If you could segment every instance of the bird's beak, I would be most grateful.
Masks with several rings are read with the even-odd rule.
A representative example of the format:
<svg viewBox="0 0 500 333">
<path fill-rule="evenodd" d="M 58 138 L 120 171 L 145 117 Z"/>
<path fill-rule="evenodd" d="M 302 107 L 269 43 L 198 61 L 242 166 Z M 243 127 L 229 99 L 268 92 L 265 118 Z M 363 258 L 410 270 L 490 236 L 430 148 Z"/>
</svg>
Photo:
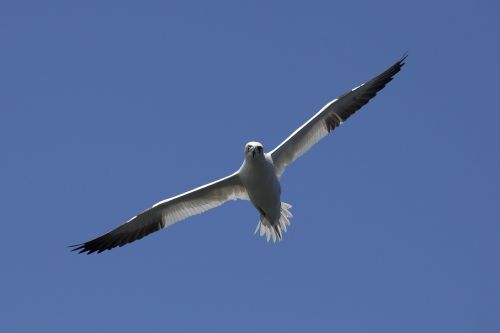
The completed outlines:
<svg viewBox="0 0 500 333">
<path fill-rule="evenodd" d="M 255 155 L 255 147 L 252 151 L 252 156 L 254 159 Z"/>
</svg>

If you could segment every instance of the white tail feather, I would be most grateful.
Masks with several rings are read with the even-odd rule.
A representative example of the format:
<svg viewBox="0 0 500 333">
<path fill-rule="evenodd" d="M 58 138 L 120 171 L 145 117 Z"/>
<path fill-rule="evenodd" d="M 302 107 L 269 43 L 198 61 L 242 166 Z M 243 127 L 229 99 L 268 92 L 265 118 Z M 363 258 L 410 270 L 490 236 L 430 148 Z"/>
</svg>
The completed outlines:
<svg viewBox="0 0 500 333">
<path fill-rule="evenodd" d="M 254 233 L 255 234 L 259 231 L 260 237 L 265 235 L 267 242 L 271 239 L 276 243 L 276 240 L 281 241 L 283 233 L 287 231 L 287 226 L 292 225 L 289 219 L 293 216 L 289 210 L 292 206 L 289 204 L 281 201 L 281 213 L 280 218 L 277 225 L 273 226 L 265 217 L 261 215 L 261 216 Z"/>
</svg>

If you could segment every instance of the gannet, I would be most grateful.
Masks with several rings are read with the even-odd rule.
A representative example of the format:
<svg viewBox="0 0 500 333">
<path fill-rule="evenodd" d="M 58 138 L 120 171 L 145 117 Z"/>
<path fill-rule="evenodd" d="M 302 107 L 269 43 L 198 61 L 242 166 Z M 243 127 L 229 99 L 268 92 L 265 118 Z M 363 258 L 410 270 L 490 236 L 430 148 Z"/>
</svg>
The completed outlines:
<svg viewBox="0 0 500 333">
<path fill-rule="evenodd" d="M 240 168 L 231 175 L 181 194 L 161 201 L 116 228 L 101 236 L 89 241 L 71 246 L 73 251 L 90 254 L 95 252 L 100 253 L 138 240 L 149 234 L 167 227 L 188 217 L 199 214 L 221 205 L 228 200 L 250 200 L 260 215 L 256 230 L 268 240 L 281 241 L 292 216 L 290 212 L 291 205 L 281 201 L 281 192 L 280 179 L 286 167 L 306 152 L 321 139 L 339 126 L 384 88 L 402 68 L 405 63 L 406 54 L 401 59 L 377 76 L 332 100 L 270 152 L 266 152 L 262 143 L 256 141 L 248 142 L 244 148 L 244 161 Z"/>
</svg>

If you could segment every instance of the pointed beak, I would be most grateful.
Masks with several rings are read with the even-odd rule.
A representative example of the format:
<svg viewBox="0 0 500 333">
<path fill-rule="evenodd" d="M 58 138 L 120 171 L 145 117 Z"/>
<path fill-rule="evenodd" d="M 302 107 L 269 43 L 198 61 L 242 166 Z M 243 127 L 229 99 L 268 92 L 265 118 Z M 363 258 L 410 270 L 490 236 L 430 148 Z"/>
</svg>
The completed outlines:
<svg viewBox="0 0 500 333">
<path fill-rule="evenodd" d="M 258 154 L 262 154 L 263 150 L 262 147 L 258 146 L 256 148 L 255 146 L 252 150 L 252 157 L 254 158 L 256 153 Z"/>
</svg>

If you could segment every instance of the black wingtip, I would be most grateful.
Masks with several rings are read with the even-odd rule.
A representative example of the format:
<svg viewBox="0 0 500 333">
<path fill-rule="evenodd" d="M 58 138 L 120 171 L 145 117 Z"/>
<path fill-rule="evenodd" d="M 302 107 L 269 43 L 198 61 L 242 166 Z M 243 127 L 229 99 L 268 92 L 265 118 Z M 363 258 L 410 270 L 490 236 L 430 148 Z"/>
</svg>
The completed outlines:
<svg viewBox="0 0 500 333">
<path fill-rule="evenodd" d="M 82 253 L 83 249 L 84 249 L 85 245 L 84 243 L 80 244 L 70 245 L 68 247 L 72 252 L 77 251 L 79 251 L 79 253 Z"/>
<path fill-rule="evenodd" d="M 96 252 L 97 251 L 88 247 L 88 243 L 80 243 L 82 244 L 69 245 L 68 248 L 70 248 L 72 252 L 77 251 L 78 251 L 78 254 L 85 253 L 88 255 L 94 252 Z"/>
<path fill-rule="evenodd" d="M 66 246 L 72 250 L 70 251 L 75 251 L 82 247 L 84 245 L 82 242 L 81 244 L 77 244 Z"/>
<path fill-rule="evenodd" d="M 392 80 L 395 75 L 399 72 L 406 63 L 407 62 L 405 62 L 408 56 L 408 51 L 406 51 L 401 58 L 388 69 L 378 77 L 385 77 L 388 81 L 384 83 L 387 83 Z"/>
<path fill-rule="evenodd" d="M 403 55 L 398 62 L 399 63 L 401 67 L 405 64 L 405 60 L 407 59 L 409 53 L 407 50 Z"/>
</svg>

